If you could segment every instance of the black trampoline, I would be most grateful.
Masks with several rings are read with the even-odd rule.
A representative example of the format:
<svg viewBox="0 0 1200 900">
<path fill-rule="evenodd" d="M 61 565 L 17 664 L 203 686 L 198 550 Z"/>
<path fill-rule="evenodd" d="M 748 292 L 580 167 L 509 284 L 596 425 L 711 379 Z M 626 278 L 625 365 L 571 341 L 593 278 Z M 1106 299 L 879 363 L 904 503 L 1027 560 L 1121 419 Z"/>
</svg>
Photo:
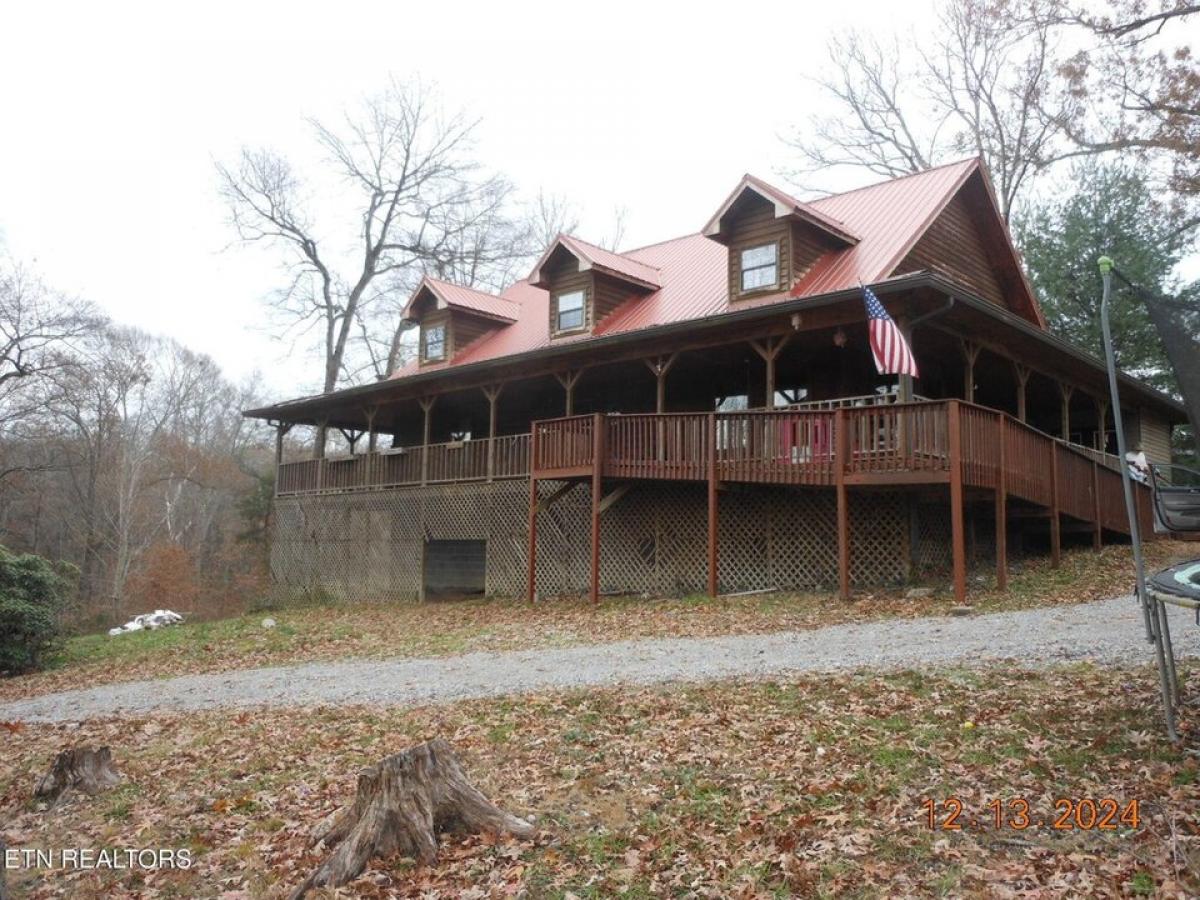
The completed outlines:
<svg viewBox="0 0 1200 900">
<path fill-rule="evenodd" d="M 1156 530 L 1177 535 L 1200 533 L 1200 472 L 1182 466 L 1156 465 L 1151 468 Z M 1157 573 L 1147 580 L 1148 592 L 1159 601 L 1194 609 L 1200 621 L 1200 558 L 1172 566 Z"/>
</svg>

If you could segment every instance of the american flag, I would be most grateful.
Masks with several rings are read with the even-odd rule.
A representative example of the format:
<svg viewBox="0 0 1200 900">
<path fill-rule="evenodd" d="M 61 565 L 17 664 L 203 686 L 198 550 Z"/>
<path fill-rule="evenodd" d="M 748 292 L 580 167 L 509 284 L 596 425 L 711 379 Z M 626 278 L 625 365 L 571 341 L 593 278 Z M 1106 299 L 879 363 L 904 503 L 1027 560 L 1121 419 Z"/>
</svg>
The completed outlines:
<svg viewBox="0 0 1200 900">
<path fill-rule="evenodd" d="M 899 374 L 919 377 L 914 355 L 899 328 L 891 318 L 873 292 L 867 287 L 863 286 L 864 297 L 869 323 L 869 340 L 877 371 L 881 374 Z"/>
</svg>

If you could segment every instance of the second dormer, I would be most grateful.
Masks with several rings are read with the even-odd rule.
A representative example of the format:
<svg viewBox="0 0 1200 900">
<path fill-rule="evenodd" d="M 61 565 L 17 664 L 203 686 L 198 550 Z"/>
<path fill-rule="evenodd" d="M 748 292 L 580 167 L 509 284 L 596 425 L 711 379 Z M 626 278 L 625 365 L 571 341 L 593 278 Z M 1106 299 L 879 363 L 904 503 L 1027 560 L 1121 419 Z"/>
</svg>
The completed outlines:
<svg viewBox="0 0 1200 900">
<path fill-rule="evenodd" d="M 545 289 L 549 295 L 549 332 L 552 339 L 590 333 L 621 306 L 659 289 L 659 273 L 655 268 L 588 243 L 569 235 L 559 234 L 530 272 L 529 281 L 533 286 Z"/>
<path fill-rule="evenodd" d="M 419 327 L 418 351 L 420 366 L 450 362 L 465 349 L 482 337 L 515 322 L 520 310 L 517 304 L 497 296 L 425 276 L 412 294 L 405 308 L 404 317 Z"/>
<path fill-rule="evenodd" d="M 704 235 L 728 247 L 728 280 L 730 301 L 788 291 L 827 253 L 853 246 L 859 238 L 837 221 L 753 176 L 746 175 L 701 231 Z"/>
</svg>

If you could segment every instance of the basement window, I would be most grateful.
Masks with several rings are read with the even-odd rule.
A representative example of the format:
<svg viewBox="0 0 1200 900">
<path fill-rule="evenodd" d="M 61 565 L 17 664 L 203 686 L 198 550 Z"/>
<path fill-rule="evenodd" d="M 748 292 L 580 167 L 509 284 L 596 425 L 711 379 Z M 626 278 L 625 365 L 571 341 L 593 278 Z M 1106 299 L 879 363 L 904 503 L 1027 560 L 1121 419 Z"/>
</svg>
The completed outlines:
<svg viewBox="0 0 1200 900">
<path fill-rule="evenodd" d="M 445 323 L 426 327 L 423 336 L 423 352 L 422 357 L 424 361 L 439 361 L 445 359 L 446 331 Z"/>
<path fill-rule="evenodd" d="M 584 324 L 584 313 L 585 295 L 584 291 L 574 291 L 557 296 L 556 330 L 565 331 L 580 329 Z"/>
<path fill-rule="evenodd" d="M 778 259 L 779 247 L 777 243 L 771 243 L 741 250 L 741 291 L 745 292 L 774 287 L 778 284 Z"/>
</svg>

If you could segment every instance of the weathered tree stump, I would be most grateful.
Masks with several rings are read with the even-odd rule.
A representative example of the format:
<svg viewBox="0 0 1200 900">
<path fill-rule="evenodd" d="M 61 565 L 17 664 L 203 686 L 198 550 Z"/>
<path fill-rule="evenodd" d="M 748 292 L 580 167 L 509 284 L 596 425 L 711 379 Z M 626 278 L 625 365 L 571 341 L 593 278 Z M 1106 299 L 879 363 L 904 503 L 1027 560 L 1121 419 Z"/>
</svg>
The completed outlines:
<svg viewBox="0 0 1200 900">
<path fill-rule="evenodd" d="M 58 754 L 48 772 L 39 779 L 34 790 L 34 799 L 46 803 L 52 808 L 71 790 L 78 790 L 88 795 L 93 796 L 116 786 L 120 781 L 120 776 L 115 767 L 109 747 L 94 749 L 84 747 L 74 747 L 63 750 Z"/>
<path fill-rule="evenodd" d="M 354 803 L 327 818 L 312 832 L 311 845 L 323 842 L 336 850 L 290 895 L 296 900 L 316 886 L 341 886 L 358 876 L 372 857 L 402 853 L 430 866 L 437 860 L 437 836 L 441 831 L 506 832 L 521 837 L 531 837 L 537 830 L 526 821 L 509 814 L 492 804 L 467 778 L 451 746 L 440 737 L 388 757 L 360 772 Z"/>
</svg>

